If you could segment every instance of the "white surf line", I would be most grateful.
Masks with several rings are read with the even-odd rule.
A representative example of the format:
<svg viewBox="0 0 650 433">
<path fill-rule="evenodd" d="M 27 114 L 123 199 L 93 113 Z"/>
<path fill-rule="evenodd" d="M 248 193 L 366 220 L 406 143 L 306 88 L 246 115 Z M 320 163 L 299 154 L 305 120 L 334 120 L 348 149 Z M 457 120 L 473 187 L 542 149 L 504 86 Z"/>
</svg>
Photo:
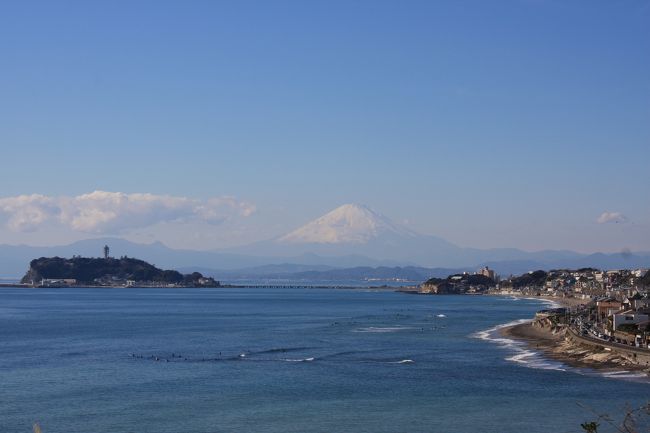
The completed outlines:
<svg viewBox="0 0 650 433">
<path fill-rule="evenodd" d="M 552 370 L 566 371 L 567 366 L 559 362 L 550 360 L 543 358 L 539 352 L 530 350 L 525 342 L 505 337 L 499 334 L 499 331 L 504 328 L 532 322 L 532 319 L 520 319 L 495 326 L 486 330 L 475 332 L 471 337 L 494 343 L 501 347 L 515 353 L 504 360 L 519 364 L 530 368 Z"/>
<path fill-rule="evenodd" d="M 391 333 L 416 329 L 416 328 L 409 326 L 399 326 L 377 327 L 372 326 L 366 327 L 359 328 L 352 330 L 352 332 L 363 333 Z"/>
<path fill-rule="evenodd" d="M 520 299 L 531 300 L 541 302 L 551 308 L 559 308 L 563 307 L 562 304 L 555 300 L 551 299 L 541 298 L 526 297 Z"/>
<path fill-rule="evenodd" d="M 315 360 L 315 357 L 308 357 L 308 358 L 290 359 L 284 359 L 281 361 L 290 362 L 311 362 Z"/>
<path fill-rule="evenodd" d="M 508 327 L 526 323 L 532 322 L 532 319 L 520 319 L 492 327 L 483 331 L 479 331 L 471 335 L 472 338 L 476 338 L 496 344 L 504 349 L 515 353 L 503 359 L 528 368 L 546 370 L 551 370 L 576 373 L 581 375 L 639 382 L 650 383 L 650 378 L 644 373 L 625 370 L 605 371 L 584 367 L 573 367 L 559 361 L 547 358 L 542 352 L 530 349 L 526 342 L 504 337 L 499 334 L 499 330 Z"/>
</svg>

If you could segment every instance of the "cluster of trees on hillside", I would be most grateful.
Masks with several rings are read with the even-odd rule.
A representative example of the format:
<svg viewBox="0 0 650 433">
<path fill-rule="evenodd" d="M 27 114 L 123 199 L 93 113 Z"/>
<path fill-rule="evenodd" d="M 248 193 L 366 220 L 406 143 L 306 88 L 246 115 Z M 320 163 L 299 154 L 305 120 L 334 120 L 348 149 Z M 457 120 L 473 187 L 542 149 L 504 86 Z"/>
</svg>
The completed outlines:
<svg viewBox="0 0 650 433">
<path fill-rule="evenodd" d="M 477 289 L 480 291 L 485 290 L 496 285 L 496 282 L 492 279 L 486 276 L 479 274 L 455 274 L 443 279 L 441 278 L 431 278 L 424 283 L 425 285 L 436 286 L 435 293 L 455 294 L 468 292 L 472 288 Z"/>
<path fill-rule="evenodd" d="M 434 284 L 436 285 L 447 282 L 452 283 L 457 283 L 464 284 L 468 286 L 480 286 L 493 287 L 497 284 L 494 280 L 486 276 L 479 274 L 453 274 L 455 275 L 450 275 L 446 278 L 431 278 L 424 283 L 427 284 Z"/>
<path fill-rule="evenodd" d="M 23 278 L 24 283 L 46 279 L 75 279 L 79 283 L 92 283 L 98 279 L 115 278 L 120 280 L 149 281 L 164 283 L 183 284 L 191 284 L 196 282 L 204 276 L 197 272 L 186 275 L 174 270 L 162 270 L 142 260 L 126 257 L 118 258 L 89 258 L 76 256 L 70 259 L 57 257 L 43 257 L 31 261 L 29 270 Z"/>
<path fill-rule="evenodd" d="M 538 270 L 536 271 L 530 272 L 510 279 L 502 282 L 502 285 L 511 286 L 515 288 L 530 287 L 534 287 L 543 286 L 546 282 L 548 277 L 548 273 L 542 270 Z"/>
</svg>

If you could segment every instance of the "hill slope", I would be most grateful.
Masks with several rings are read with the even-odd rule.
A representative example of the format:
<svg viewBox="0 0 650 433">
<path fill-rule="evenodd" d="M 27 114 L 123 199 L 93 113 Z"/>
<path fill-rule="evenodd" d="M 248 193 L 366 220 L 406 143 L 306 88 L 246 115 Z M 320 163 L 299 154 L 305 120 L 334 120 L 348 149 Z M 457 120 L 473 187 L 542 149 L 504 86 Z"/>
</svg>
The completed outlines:
<svg viewBox="0 0 650 433">
<path fill-rule="evenodd" d="M 129 280 L 143 282 L 168 283 L 190 285 L 197 285 L 203 277 L 200 273 L 184 275 L 177 271 L 160 269 L 142 260 L 124 257 L 119 259 L 111 258 L 98 258 L 76 257 L 69 259 L 57 257 L 42 257 L 31 261 L 29 269 L 20 282 L 27 284 L 41 281 L 43 279 L 74 279 L 79 284 L 93 284 L 98 282 L 117 281 L 125 281 Z"/>
<path fill-rule="evenodd" d="M 408 237 L 417 237 L 417 234 L 404 227 L 395 224 L 387 218 L 365 206 L 356 204 L 347 204 L 341 206 L 297 229 L 279 238 L 276 243 L 283 244 L 340 244 L 344 243 L 363 244 L 386 234 Z"/>
</svg>

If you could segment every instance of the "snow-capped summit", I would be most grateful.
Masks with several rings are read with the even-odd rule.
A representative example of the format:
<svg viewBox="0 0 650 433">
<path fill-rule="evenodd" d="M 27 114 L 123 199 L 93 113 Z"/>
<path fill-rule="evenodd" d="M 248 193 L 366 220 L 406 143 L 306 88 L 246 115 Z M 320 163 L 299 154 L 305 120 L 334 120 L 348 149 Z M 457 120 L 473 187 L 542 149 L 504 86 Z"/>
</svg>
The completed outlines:
<svg viewBox="0 0 650 433">
<path fill-rule="evenodd" d="M 530 253 L 510 248 L 484 250 L 472 248 L 463 248 L 435 235 L 419 234 L 395 222 L 366 206 L 355 204 L 346 204 L 285 235 L 264 241 L 228 249 L 228 253 L 239 259 L 247 254 L 259 262 L 263 257 L 269 263 L 325 264 L 344 267 L 373 266 L 417 265 L 430 267 L 467 268 L 502 262 L 510 268 L 517 267 L 531 268 L 539 263 L 542 270 L 545 261 L 566 260 L 579 258 L 576 253 L 551 251 Z M 273 257 L 281 262 L 269 262 L 268 257 Z"/>
<path fill-rule="evenodd" d="M 307 224 L 281 237 L 277 241 L 281 243 L 298 244 L 340 244 L 344 243 L 363 244 L 385 234 L 390 234 L 407 237 L 414 237 L 418 235 L 406 228 L 396 224 L 386 217 L 363 205 L 355 204 L 345 204 Z"/>
</svg>

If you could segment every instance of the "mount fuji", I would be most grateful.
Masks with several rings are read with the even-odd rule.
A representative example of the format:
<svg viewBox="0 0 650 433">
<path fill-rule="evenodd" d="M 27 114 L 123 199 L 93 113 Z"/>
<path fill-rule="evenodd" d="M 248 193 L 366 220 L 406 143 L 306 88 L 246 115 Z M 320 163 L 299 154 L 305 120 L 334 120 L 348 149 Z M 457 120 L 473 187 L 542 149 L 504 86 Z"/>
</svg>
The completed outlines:
<svg viewBox="0 0 650 433">
<path fill-rule="evenodd" d="M 263 256 L 276 256 L 293 257 L 308 254 L 314 254 L 325 257 L 340 256 L 360 256 L 387 263 L 445 267 L 475 266 L 486 261 L 519 260 L 530 254 L 516 249 L 501 249 L 483 250 L 460 247 L 437 236 L 423 235 L 393 221 L 376 211 L 366 206 L 358 204 L 345 204 L 310 222 L 286 234 L 270 240 L 228 250 L 233 253 Z"/>
<path fill-rule="evenodd" d="M 65 258 L 74 255 L 97 256 L 106 244 L 110 245 L 112 253 L 137 257 L 167 268 L 176 268 L 188 270 L 215 270 L 211 275 L 219 278 L 228 270 L 244 270 L 240 275 L 278 274 L 287 275 L 297 272 L 308 272 L 372 266 L 378 268 L 412 266 L 431 269 L 435 268 L 456 269 L 472 269 L 487 265 L 502 274 L 521 273 L 537 269 L 594 267 L 604 269 L 648 267 L 650 263 L 650 252 L 596 253 L 587 255 L 569 251 L 547 251 L 529 252 L 511 248 L 489 249 L 463 248 L 436 236 L 423 235 L 395 222 L 366 206 L 355 204 L 346 204 L 290 232 L 272 239 L 235 248 L 206 251 L 179 250 L 170 248 L 159 242 L 151 244 L 139 244 L 118 238 L 106 238 L 88 239 L 67 245 L 44 247 L 12 245 L 0 245 L 0 277 L 17 277 L 23 274 L 26 266 L 33 258 L 58 255 Z"/>
<path fill-rule="evenodd" d="M 345 204 L 306 224 L 288 233 L 273 239 L 227 250 L 231 253 L 269 257 L 298 257 L 315 256 L 323 258 L 347 258 L 357 266 L 367 261 L 369 265 L 408 265 L 432 267 L 458 268 L 488 265 L 500 270 L 520 272 L 532 269 L 568 266 L 602 266 L 625 265 L 632 266 L 647 262 L 649 256 L 642 252 L 640 257 L 621 254 L 598 254 L 587 255 L 565 250 L 550 250 L 529 252 L 513 248 L 480 249 L 460 247 L 440 237 L 420 234 L 392 220 L 367 206 L 356 204 Z"/>
<path fill-rule="evenodd" d="M 415 232 L 394 223 L 386 217 L 365 206 L 356 204 L 347 204 L 337 208 L 309 223 L 277 239 L 277 243 L 286 244 L 364 244 L 381 237 L 387 236 L 395 236 L 405 238 L 414 238 L 418 236 Z"/>
<path fill-rule="evenodd" d="M 414 250 L 416 246 L 420 250 L 422 242 L 429 246 L 428 250 L 450 251 L 458 247 L 440 238 L 429 236 L 423 236 L 391 220 L 387 217 L 366 206 L 358 204 L 345 204 L 306 224 L 290 232 L 272 239 L 225 250 L 230 253 L 275 257 L 293 257 L 305 255 L 317 255 L 323 257 L 355 257 L 357 264 L 370 259 L 375 265 L 379 262 L 389 265 L 421 263 L 421 255 Z"/>
</svg>

